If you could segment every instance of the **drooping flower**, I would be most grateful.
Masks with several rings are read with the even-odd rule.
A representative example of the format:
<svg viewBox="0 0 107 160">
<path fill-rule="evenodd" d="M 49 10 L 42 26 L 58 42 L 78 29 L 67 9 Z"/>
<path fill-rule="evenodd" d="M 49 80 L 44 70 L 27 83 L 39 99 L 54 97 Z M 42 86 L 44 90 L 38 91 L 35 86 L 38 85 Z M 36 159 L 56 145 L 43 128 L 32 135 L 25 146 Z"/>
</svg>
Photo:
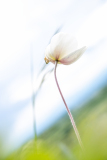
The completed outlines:
<svg viewBox="0 0 107 160">
<path fill-rule="evenodd" d="M 44 58 L 46 63 L 53 62 L 51 63 L 55 63 L 56 60 L 58 62 L 56 63 L 67 65 L 71 64 L 77 60 L 85 51 L 86 50 L 86 46 L 82 47 L 83 48 L 78 49 L 78 44 L 76 39 L 72 36 L 68 34 L 61 32 L 53 36 L 53 38 L 52 38 L 50 43 L 47 47 L 45 51 L 45 58 Z"/>
<path fill-rule="evenodd" d="M 78 45 L 76 39 L 72 36 L 68 34 L 60 32 L 61 33 L 59 33 L 54 36 L 53 37 L 50 44 L 47 47 L 45 53 L 45 57 L 44 59 L 46 63 L 47 63 L 51 62 L 55 64 L 54 74 L 55 76 L 55 80 L 59 91 L 66 108 L 68 114 L 70 119 L 76 135 L 79 143 L 82 149 L 84 149 L 79 133 L 74 120 L 72 115 L 69 109 L 62 93 L 57 80 L 56 73 L 57 64 L 59 63 L 60 64 L 68 65 L 73 63 L 74 62 L 85 52 L 86 48 L 86 46 L 83 47 L 79 49 L 77 47 Z"/>
</svg>

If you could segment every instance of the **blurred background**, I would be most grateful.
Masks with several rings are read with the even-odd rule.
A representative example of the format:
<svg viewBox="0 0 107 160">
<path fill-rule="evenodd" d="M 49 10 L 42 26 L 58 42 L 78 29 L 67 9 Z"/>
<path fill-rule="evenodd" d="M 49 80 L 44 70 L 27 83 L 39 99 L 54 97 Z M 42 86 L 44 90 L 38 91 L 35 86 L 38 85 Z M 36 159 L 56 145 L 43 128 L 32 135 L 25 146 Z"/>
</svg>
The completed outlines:
<svg viewBox="0 0 107 160">
<path fill-rule="evenodd" d="M 41 151 L 45 152 L 44 149 L 47 146 L 52 149 L 52 155 L 50 154 L 51 160 L 53 155 L 60 159 L 85 159 L 87 159 L 81 156 L 77 140 L 65 108 L 55 83 L 53 71 L 54 65 L 50 63 L 47 66 L 44 61 L 44 52 L 53 35 L 59 32 L 64 32 L 72 34 L 78 39 L 78 47 L 87 46 L 87 50 L 77 62 L 69 66 L 59 65 L 57 69 L 57 76 L 62 92 L 75 120 L 83 142 L 87 149 L 87 154 L 89 159 L 107 159 L 107 90 L 107 0 L 101 0 L 88 1 L 82 0 L 57 0 L 52 1 L 44 0 L 17 0 L 1 0 L 0 3 L 0 156 L 1 160 L 6 158 L 18 150 L 24 145 L 33 146 L 38 143 L 46 143 Z M 35 136 L 36 142 L 33 140 Z"/>
</svg>

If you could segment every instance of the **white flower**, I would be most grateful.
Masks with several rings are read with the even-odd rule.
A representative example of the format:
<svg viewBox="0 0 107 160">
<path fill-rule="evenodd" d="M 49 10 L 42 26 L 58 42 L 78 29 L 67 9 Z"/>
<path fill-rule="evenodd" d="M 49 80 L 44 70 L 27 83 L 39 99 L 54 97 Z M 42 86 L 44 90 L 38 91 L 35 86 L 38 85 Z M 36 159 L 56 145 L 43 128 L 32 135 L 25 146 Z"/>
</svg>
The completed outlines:
<svg viewBox="0 0 107 160">
<path fill-rule="evenodd" d="M 45 58 L 44 58 L 46 63 L 53 62 L 51 63 L 55 63 L 56 60 L 59 64 L 61 64 L 68 65 L 73 63 L 74 62 L 85 52 L 86 48 L 86 46 L 83 47 L 79 49 L 77 49 L 78 44 L 75 38 L 72 36 L 68 34 L 61 32 L 57 34 L 52 37 L 51 42 L 47 47 L 45 51 Z"/>
</svg>

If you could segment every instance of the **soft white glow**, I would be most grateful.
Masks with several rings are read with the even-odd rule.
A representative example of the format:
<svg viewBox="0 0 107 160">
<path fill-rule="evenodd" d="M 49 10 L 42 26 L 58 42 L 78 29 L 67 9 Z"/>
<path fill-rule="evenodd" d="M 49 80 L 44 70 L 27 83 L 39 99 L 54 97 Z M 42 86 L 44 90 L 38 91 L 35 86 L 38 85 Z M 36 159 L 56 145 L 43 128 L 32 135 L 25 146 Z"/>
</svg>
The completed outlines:
<svg viewBox="0 0 107 160">
<path fill-rule="evenodd" d="M 107 24 L 106 20 L 107 10 L 107 3 L 105 3 L 105 4 L 101 6 L 92 12 L 84 23 L 80 28 L 77 34 L 78 40 L 80 41 L 79 45 L 80 43 L 80 46 L 84 44 L 84 43 L 89 47 L 94 46 L 92 45 L 96 45 L 96 43 L 97 43 L 102 39 L 106 37 L 107 37 Z"/>
<path fill-rule="evenodd" d="M 30 103 L 25 106 L 20 106 L 20 112 L 17 112 L 17 106 L 18 102 L 26 100 L 27 98 L 31 96 L 31 87 L 30 80 L 31 76 L 30 71 L 30 45 L 32 41 L 33 47 L 32 51 L 34 55 L 33 59 L 34 67 L 34 78 L 35 92 L 37 89 L 43 74 L 37 79 L 37 75 L 36 71 L 42 69 L 43 63 L 44 51 L 51 37 L 57 28 L 66 20 L 66 25 L 64 22 L 62 27 L 62 31 L 71 33 L 76 32 L 76 36 L 79 41 L 80 46 L 87 45 L 88 48 L 85 54 L 75 63 L 69 66 L 60 66 L 57 71 L 58 80 L 65 98 L 71 97 L 75 96 L 77 92 L 81 90 L 86 86 L 91 84 L 97 75 L 101 73 L 107 66 L 107 25 L 106 21 L 107 11 L 107 2 L 103 5 L 98 1 L 88 1 L 88 8 L 87 6 L 87 2 L 83 1 L 74 1 L 69 0 L 59 1 L 42 1 L 20 0 L 16 1 L 12 0 L 2 0 L 0 3 L 0 94 L 1 92 L 0 100 L 0 104 L 1 108 L 0 113 L 0 126 L 2 126 L 2 133 L 5 132 L 7 138 L 4 144 L 10 144 L 7 149 L 10 149 L 10 145 L 13 146 L 18 142 L 16 141 L 22 140 L 23 135 L 27 137 L 32 127 L 32 108 L 30 108 Z M 57 89 L 54 79 L 53 72 L 50 77 L 48 77 L 37 96 L 35 108 L 37 128 L 39 133 L 46 124 L 51 120 L 51 115 L 55 115 L 56 111 L 60 112 L 63 107 L 62 101 Z M 14 108 L 10 110 L 15 112 L 11 114 L 12 120 L 9 125 L 8 121 L 4 121 L 4 118 L 11 118 L 8 112 L 11 106 Z M 81 2 L 81 7 L 77 4 Z M 51 64 L 50 68 L 54 67 Z M 99 8 L 97 9 L 98 5 L 99 3 Z M 83 22 L 84 18 L 86 21 Z M 96 8 L 92 10 L 92 8 Z"/>
</svg>

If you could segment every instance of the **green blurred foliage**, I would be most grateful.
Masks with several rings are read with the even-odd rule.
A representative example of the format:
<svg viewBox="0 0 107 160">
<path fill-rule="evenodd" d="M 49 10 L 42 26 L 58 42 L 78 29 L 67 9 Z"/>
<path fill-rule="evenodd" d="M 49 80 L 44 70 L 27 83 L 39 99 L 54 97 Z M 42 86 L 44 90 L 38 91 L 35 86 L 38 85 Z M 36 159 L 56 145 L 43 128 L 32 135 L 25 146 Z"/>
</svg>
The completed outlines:
<svg viewBox="0 0 107 160">
<path fill-rule="evenodd" d="M 77 109 L 72 111 L 72 113 L 76 122 L 80 135 L 84 145 L 84 151 L 82 151 L 79 145 L 73 129 L 69 119 L 68 115 L 66 115 L 62 118 L 53 126 L 48 130 L 40 136 L 39 136 L 37 141 L 29 141 L 18 150 L 7 157 L 5 160 L 106 160 L 107 158 L 107 87 L 105 87 L 99 92 L 94 95 L 92 99 L 83 106 L 78 108 Z"/>
<path fill-rule="evenodd" d="M 55 160 L 54 155 L 48 146 L 42 141 L 38 140 L 39 141 L 32 140 L 28 142 L 24 145 L 17 151 L 12 154 L 6 158 L 4 159 L 7 160 L 36 160 L 34 159 L 40 160 L 44 160 L 42 159 L 47 160 Z"/>
<path fill-rule="evenodd" d="M 96 92 L 96 93 L 91 100 L 84 105 L 79 108 L 77 108 L 77 106 L 74 107 L 78 109 L 76 109 L 72 111 L 72 113 L 78 129 L 85 148 L 83 153 L 79 145 L 76 137 L 69 119 L 68 115 L 67 115 L 61 119 L 50 129 L 44 133 L 41 137 L 41 138 L 46 140 L 50 146 L 51 142 L 54 146 L 58 146 L 59 147 L 59 151 L 58 155 L 59 159 L 66 160 L 72 159 L 73 160 L 106 160 L 107 158 L 107 86 L 100 91 L 101 92 Z"/>
</svg>

